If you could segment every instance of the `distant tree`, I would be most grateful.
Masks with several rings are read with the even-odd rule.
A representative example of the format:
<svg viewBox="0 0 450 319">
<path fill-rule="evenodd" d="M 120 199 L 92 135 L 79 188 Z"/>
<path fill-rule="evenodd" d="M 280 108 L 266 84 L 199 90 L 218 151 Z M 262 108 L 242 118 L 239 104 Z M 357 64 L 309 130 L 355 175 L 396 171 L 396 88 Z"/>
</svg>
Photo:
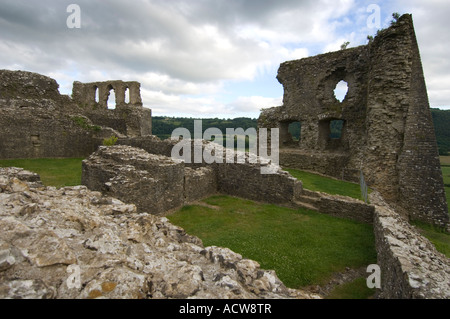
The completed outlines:
<svg viewBox="0 0 450 319">
<path fill-rule="evenodd" d="M 374 39 L 374 37 L 370 35 L 368 35 L 367 38 L 367 40 L 370 42 L 368 43 L 372 43 Z"/>
<path fill-rule="evenodd" d="M 391 21 L 391 25 L 395 25 L 398 21 L 401 15 L 397 12 L 395 12 L 392 14 L 393 20 Z"/>
<path fill-rule="evenodd" d="M 341 46 L 341 48 L 340 46 L 341 50 L 343 50 L 347 49 L 347 48 L 350 43 L 351 42 L 346 41 L 348 42 L 344 42 Z"/>
</svg>

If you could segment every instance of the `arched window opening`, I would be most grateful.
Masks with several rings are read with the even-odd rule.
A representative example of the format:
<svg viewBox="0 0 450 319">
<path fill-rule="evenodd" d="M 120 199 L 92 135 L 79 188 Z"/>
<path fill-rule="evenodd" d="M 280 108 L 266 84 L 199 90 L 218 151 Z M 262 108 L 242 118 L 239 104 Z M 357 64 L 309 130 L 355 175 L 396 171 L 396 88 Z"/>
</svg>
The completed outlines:
<svg viewBox="0 0 450 319">
<path fill-rule="evenodd" d="M 95 102 L 98 103 L 99 103 L 99 90 L 97 86 L 94 87 L 94 92 Z"/>
<path fill-rule="evenodd" d="M 124 100 L 126 104 L 129 104 L 130 102 L 130 94 L 128 86 L 125 91 L 125 100 Z"/>
<path fill-rule="evenodd" d="M 112 110 L 116 108 L 116 101 L 115 90 L 110 86 L 107 88 L 109 89 L 107 103 L 107 109 L 108 109 Z"/>
<path fill-rule="evenodd" d="M 342 103 L 346 97 L 348 92 L 348 83 L 342 80 L 336 85 L 334 92 L 335 97 L 338 101 Z"/>
</svg>

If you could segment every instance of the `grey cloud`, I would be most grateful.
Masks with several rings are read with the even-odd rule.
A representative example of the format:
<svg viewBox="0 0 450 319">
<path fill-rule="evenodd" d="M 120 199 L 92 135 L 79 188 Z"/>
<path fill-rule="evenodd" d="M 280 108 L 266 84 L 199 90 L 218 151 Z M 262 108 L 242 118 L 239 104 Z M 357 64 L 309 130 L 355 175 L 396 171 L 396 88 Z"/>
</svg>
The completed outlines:
<svg viewBox="0 0 450 319">
<path fill-rule="evenodd" d="M 309 47 L 324 47 L 323 39 L 333 39 L 334 30 L 329 24 L 329 20 L 339 17 L 345 4 L 339 5 L 336 1 L 262 0 L 140 0 L 127 1 L 113 0 L 104 1 L 69 0 L 0 0 L 0 68 L 18 65 L 28 70 L 47 74 L 51 72 L 68 74 L 76 72 L 79 80 L 95 80 L 88 77 L 103 73 L 105 77 L 137 77 L 149 72 L 166 75 L 168 80 L 164 93 L 170 94 L 182 91 L 175 87 L 186 83 L 218 85 L 229 79 L 251 78 L 261 67 L 282 62 L 284 56 L 275 50 L 286 50 L 286 44 L 295 48 L 302 42 Z M 450 64 L 447 58 L 450 42 L 444 31 L 438 33 L 436 29 L 446 25 L 449 9 L 435 2 L 425 2 L 416 0 L 403 5 L 412 10 L 416 7 L 425 14 L 415 16 L 426 76 L 435 79 L 450 73 Z M 66 25 L 67 14 L 66 9 L 70 3 L 77 3 L 81 9 L 81 29 L 68 29 Z M 208 34 L 204 26 L 215 28 L 212 34 Z M 431 92 L 439 91 L 435 85 L 428 88 Z M 317 38 L 317 31 L 327 37 Z M 264 42 L 269 42 L 269 46 L 260 46 Z M 440 93 L 439 103 L 444 102 Z"/>
</svg>

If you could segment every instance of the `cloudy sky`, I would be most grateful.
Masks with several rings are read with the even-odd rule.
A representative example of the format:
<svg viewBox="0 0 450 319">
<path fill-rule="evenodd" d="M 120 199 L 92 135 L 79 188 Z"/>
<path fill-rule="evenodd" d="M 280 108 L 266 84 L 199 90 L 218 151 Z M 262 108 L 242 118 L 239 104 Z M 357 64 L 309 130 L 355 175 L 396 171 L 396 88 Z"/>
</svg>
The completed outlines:
<svg viewBox="0 0 450 319">
<path fill-rule="evenodd" d="M 388 27 L 393 12 L 412 13 L 421 52 L 431 106 L 450 109 L 450 36 L 450 4 L 448 0 L 386 0 L 382 1 L 338 0 L 118 0 L 0 0 L 0 69 L 23 70 L 41 73 L 57 80 L 62 94 L 71 94 L 73 81 L 87 82 L 113 80 L 140 81 L 144 105 L 152 109 L 154 115 L 231 118 L 243 116 L 257 118 L 261 108 L 281 105 L 283 90 L 276 77 L 279 64 L 286 61 L 338 50 L 343 42 L 350 41 L 349 47 L 367 44 L 367 35 L 377 34 L 377 7 L 380 13 L 379 28 Z M 74 10 L 69 4 L 76 4 L 80 10 Z"/>
</svg>

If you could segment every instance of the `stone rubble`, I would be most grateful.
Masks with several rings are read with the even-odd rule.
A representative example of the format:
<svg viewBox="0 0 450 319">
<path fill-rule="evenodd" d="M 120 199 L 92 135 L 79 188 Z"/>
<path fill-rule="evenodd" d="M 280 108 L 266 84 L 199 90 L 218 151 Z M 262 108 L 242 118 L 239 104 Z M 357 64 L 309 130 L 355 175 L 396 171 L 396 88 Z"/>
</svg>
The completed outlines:
<svg viewBox="0 0 450 319">
<path fill-rule="evenodd" d="M 249 260 L 226 248 L 216 247 L 204 247 L 200 239 L 189 235 L 182 229 L 171 224 L 167 218 L 137 212 L 135 205 L 126 204 L 114 198 L 104 196 L 99 192 L 89 190 L 84 186 L 67 187 L 59 189 L 42 186 L 38 175 L 16 168 L 0 168 L 0 269 L 0 298 L 56 298 L 60 299 L 91 298 L 244 298 L 287 298 L 318 299 L 318 295 L 288 288 L 280 281 L 274 271 L 262 270 L 256 261 Z"/>
</svg>

